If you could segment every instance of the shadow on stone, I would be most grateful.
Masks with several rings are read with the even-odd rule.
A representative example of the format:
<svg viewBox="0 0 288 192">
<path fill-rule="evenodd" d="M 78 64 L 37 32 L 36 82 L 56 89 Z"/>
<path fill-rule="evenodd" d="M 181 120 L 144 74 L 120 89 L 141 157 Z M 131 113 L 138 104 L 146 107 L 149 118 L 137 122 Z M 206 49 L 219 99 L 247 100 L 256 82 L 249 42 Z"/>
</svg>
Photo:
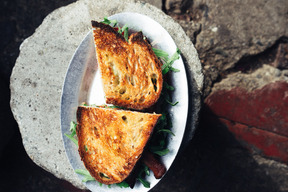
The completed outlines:
<svg viewBox="0 0 288 192">
<path fill-rule="evenodd" d="M 282 36 L 284 37 L 279 38 L 274 44 L 259 54 L 253 55 L 244 56 L 236 63 L 234 68 L 227 70 L 228 71 L 223 74 L 227 74 L 240 71 L 244 73 L 250 73 L 260 68 L 265 64 L 269 64 L 280 69 L 285 69 L 288 67 L 286 66 L 278 66 L 278 64 L 273 64 L 275 61 L 277 57 L 277 53 L 279 52 L 279 47 L 280 49 L 283 44 L 287 45 L 288 43 L 288 37 Z"/>
</svg>

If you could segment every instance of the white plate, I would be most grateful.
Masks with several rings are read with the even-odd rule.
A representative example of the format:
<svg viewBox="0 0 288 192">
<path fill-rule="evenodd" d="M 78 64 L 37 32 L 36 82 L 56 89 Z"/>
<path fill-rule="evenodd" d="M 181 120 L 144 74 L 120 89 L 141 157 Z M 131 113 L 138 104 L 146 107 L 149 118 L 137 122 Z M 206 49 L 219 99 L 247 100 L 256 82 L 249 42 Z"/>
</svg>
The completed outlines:
<svg viewBox="0 0 288 192">
<path fill-rule="evenodd" d="M 94 44 L 92 30 L 86 36 L 77 49 L 70 63 L 66 76 L 63 88 L 61 102 L 61 128 L 63 140 L 67 156 L 74 170 L 75 169 L 84 169 L 84 165 L 80 159 L 77 146 L 64 135 L 65 133 L 70 134 L 70 121 L 76 121 L 76 111 L 78 106 L 83 102 L 100 105 L 105 103 L 103 90 L 99 73 Z M 170 108 L 169 110 L 171 117 L 173 126 L 171 129 L 175 136 L 169 135 L 168 147 L 170 151 L 168 154 L 162 157 L 162 161 L 165 165 L 168 171 L 178 152 L 184 135 L 188 110 L 188 89 L 186 73 L 182 58 L 180 56 L 180 59 L 174 62 L 173 66 L 181 71 L 179 72 L 171 74 L 171 82 L 175 89 L 172 96 L 173 101 L 180 101 L 177 105 Z M 176 46 L 173 40 L 166 30 L 158 23 L 152 19 L 144 15 L 136 13 L 126 12 L 110 16 L 109 19 L 116 19 L 121 26 L 127 24 L 129 28 L 134 31 L 142 31 L 154 47 L 165 51 L 171 55 L 176 51 Z M 148 191 L 154 187 L 160 180 L 155 179 L 152 172 L 150 176 L 145 178 L 146 180 L 150 182 L 150 188 L 148 189 L 144 187 L 141 183 L 137 182 L 133 189 L 127 188 L 122 188 L 112 185 L 110 189 L 105 185 L 99 186 L 99 183 L 93 181 L 85 183 L 88 189 L 99 192 L 103 191 Z M 79 175 L 79 179 L 84 178 Z"/>
</svg>

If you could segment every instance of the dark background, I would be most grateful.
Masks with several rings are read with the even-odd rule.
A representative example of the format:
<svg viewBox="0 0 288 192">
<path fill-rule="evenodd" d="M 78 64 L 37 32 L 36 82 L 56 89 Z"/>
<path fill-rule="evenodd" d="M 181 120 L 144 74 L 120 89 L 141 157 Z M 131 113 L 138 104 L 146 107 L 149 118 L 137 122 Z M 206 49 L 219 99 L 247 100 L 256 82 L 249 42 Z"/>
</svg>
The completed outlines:
<svg viewBox="0 0 288 192">
<path fill-rule="evenodd" d="M 13 67 L 19 54 L 19 47 L 23 40 L 32 35 L 37 27 L 41 24 L 44 18 L 51 12 L 57 8 L 73 2 L 72 0 L 63 0 L 59 1 L 53 0 L 49 1 L 39 0 L 1 0 L 0 5 L 0 79 L 1 77 L 0 86 L 1 93 L 0 96 L 0 118 L 1 122 L 0 131 L 0 162 L 1 166 L 0 173 L 0 191 L 44 191 L 77 191 L 77 189 L 73 187 L 68 183 L 58 179 L 51 174 L 45 171 L 33 163 L 26 153 L 22 144 L 22 141 L 17 124 L 13 117 L 9 104 L 10 100 L 10 91 L 9 87 L 10 77 Z"/>
<path fill-rule="evenodd" d="M 167 179 L 162 181 L 153 191 L 171 191 L 178 188 L 179 191 L 220 191 L 265 191 L 269 192 L 278 191 L 285 191 L 282 186 L 287 179 L 287 171 L 282 167 L 273 161 L 263 158 L 248 151 L 241 146 L 238 142 L 227 130 L 227 129 L 214 119 L 212 114 L 203 106 L 200 116 L 199 126 L 192 141 L 175 161 L 174 165 L 167 175 Z M 25 152 L 17 124 L 13 117 L 9 104 L 10 99 L 9 80 L 11 73 L 19 52 L 19 47 L 23 40 L 33 34 L 35 30 L 41 23 L 48 14 L 57 8 L 75 2 L 71 0 L 64 0 L 60 1 L 52 0 L 48 1 L 40 0 L 1 0 L 0 13 L 0 78 L 1 99 L 0 118 L 1 122 L 0 147 L 0 191 L 48 191 L 80 191 L 67 182 L 59 179 L 34 164 Z"/>
</svg>

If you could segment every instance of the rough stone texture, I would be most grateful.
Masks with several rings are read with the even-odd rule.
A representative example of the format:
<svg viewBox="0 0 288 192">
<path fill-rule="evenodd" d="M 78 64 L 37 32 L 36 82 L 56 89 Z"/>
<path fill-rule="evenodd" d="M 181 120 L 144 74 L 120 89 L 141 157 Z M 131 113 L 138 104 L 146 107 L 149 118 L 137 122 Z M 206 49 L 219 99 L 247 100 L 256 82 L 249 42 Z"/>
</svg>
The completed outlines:
<svg viewBox="0 0 288 192">
<path fill-rule="evenodd" d="M 287 77 L 288 70 L 280 70 L 276 68 L 266 64 L 263 65 L 263 66 L 252 73 L 248 73 L 237 72 L 227 75 L 227 77 L 223 79 L 218 83 L 215 83 L 212 89 L 212 93 L 221 90 L 227 90 L 238 87 L 239 88 L 245 89 L 248 91 L 252 91 L 256 89 L 259 89 L 268 84 L 271 83 L 278 81 L 284 81 L 288 82 L 288 75 Z"/>
<path fill-rule="evenodd" d="M 215 84 L 210 95 L 205 100 L 205 104 L 213 114 L 217 116 L 222 124 L 226 125 L 229 130 L 241 141 L 245 141 L 245 146 L 263 155 L 288 163 L 288 148 L 287 144 L 288 138 L 288 115 L 287 111 L 288 105 L 288 83 L 287 70 L 282 71 L 269 65 L 264 65 L 254 72 L 249 74 L 244 74 L 240 72 L 231 74 L 221 81 Z"/>
<path fill-rule="evenodd" d="M 239 1 L 228 0 L 222 1 L 214 1 L 198 0 L 192 1 L 166 0 L 166 8 L 168 13 L 176 19 L 187 22 L 180 22 L 184 28 L 189 29 L 188 34 L 193 41 L 198 52 L 201 61 L 203 65 L 203 73 L 205 74 L 204 91 L 204 96 L 208 95 L 212 86 L 214 81 L 225 71 L 234 67 L 240 59 L 249 55 L 254 55 L 262 52 L 273 45 L 280 37 L 288 35 L 287 1 L 283 0 L 271 1 L 265 1 L 259 0 L 253 1 L 249 0 Z M 186 27 L 188 22 L 188 27 Z"/>
<path fill-rule="evenodd" d="M 205 102 L 209 107 L 213 113 L 220 117 L 223 117 L 227 119 L 247 125 L 267 130 L 288 137 L 288 132 L 287 128 L 288 124 L 288 110 L 287 112 L 288 104 L 288 82 L 280 82 L 271 83 L 267 85 L 260 89 L 255 90 L 251 92 L 244 89 L 239 88 L 235 88 L 230 90 L 226 90 L 218 91 L 208 96 Z"/>
<path fill-rule="evenodd" d="M 162 8 L 162 0 L 144 0 L 146 1 L 142 1 L 148 3 L 156 7 L 161 10 Z"/>
<path fill-rule="evenodd" d="M 11 76 L 11 108 L 15 118 L 18 123 L 22 137 L 25 149 L 32 160 L 38 165 L 52 173 L 56 176 L 67 180 L 79 187 L 83 188 L 81 181 L 77 178 L 72 169 L 65 154 L 64 147 L 62 142 L 60 126 L 60 101 L 62 85 L 69 62 L 74 52 L 81 41 L 90 29 L 90 23 L 91 19 L 99 20 L 108 15 L 132 10 L 149 16 L 160 23 L 170 34 L 173 38 L 177 46 L 181 48 L 182 54 L 185 60 L 189 82 L 191 98 L 190 108 L 194 111 L 190 113 L 190 126 L 195 126 L 198 116 L 198 112 L 200 108 L 200 97 L 199 93 L 202 89 L 203 77 L 200 64 L 197 53 L 190 40 L 178 24 L 162 12 L 149 4 L 132 1 L 110 1 L 108 5 L 106 1 L 81 0 L 68 6 L 59 9 L 53 12 L 45 18 L 41 26 L 36 29 L 35 33 L 21 44 L 20 50 L 20 54 L 17 60 Z"/>
<path fill-rule="evenodd" d="M 234 134 L 237 139 L 242 142 L 243 145 L 252 151 L 261 151 L 257 153 L 259 153 L 264 156 L 280 161 L 287 164 L 288 162 L 288 138 L 287 136 L 283 136 L 280 134 L 276 134 L 272 132 L 274 131 L 268 131 L 254 127 L 252 127 L 248 125 L 227 120 L 223 118 L 219 118 L 220 122 L 226 125 L 229 130 L 230 131 Z"/>
</svg>

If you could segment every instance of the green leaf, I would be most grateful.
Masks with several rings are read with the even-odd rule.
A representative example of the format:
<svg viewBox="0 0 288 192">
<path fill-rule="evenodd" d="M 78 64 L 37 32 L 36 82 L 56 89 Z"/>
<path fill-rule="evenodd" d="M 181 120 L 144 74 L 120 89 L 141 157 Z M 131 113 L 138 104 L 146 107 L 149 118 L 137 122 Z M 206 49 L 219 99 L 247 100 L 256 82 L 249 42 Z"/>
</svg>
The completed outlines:
<svg viewBox="0 0 288 192">
<path fill-rule="evenodd" d="M 180 70 L 175 68 L 171 66 L 170 67 L 169 69 L 174 72 L 180 72 Z"/>
<path fill-rule="evenodd" d="M 124 37 L 127 42 L 128 42 L 128 28 L 125 24 L 123 28 L 122 29 L 122 30 L 124 33 Z"/>
<path fill-rule="evenodd" d="M 95 178 L 91 177 L 92 178 L 88 177 L 84 177 L 84 179 L 82 179 L 82 182 L 95 181 Z"/>
<path fill-rule="evenodd" d="M 148 166 L 144 165 L 144 171 L 147 176 L 150 176 L 150 172 Z"/>
<path fill-rule="evenodd" d="M 160 140 L 159 144 L 161 149 L 164 148 L 164 147 L 166 143 L 164 139 Z"/>
<path fill-rule="evenodd" d="M 171 102 L 167 99 L 164 100 L 172 106 L 174 106 L 178 104 L 179 102 L 178 101 L 174 103 Z"/>
<path fill-rule="evenodd" d="M 163 156 L 169 153 L 169 149 L 165 149 L 163 150 L 158 151 L 154 151 L 152 152 L 160 156 Z"/>
<path fill-rule="evenodd" d="M 164 75 L 168 73 L 170 69 L 169 66 L 168 66 L 164 64 L 163 66 L 162 64 L 162 74 Z"/>
<path fill-rule="evenodd" d="M 126 41 L 128 42 L 128 27 L 126 23 L 122 28 L 120 26 L 118 29 L 118 33 L 122 35 L 123 32 L 124 34 L 123 35 Z"/>
<path fill-rule="evenodd" d="M 142 183 L 144 187 L 149 188 L 150 188 L 150 183 L 147 181 L 139 177 L 136 179 L 138 180 Z"/>
<path fill-rule="evenodd" d="M 107 24 L 108 25 L 112 24 L 113 27 L 115 27 L 117 23 L 117 20 L 110 20 L 106 17 L 104 17 L 104 19 L 101 23 Z"/>
<path fill-rule="evenodd" d="M 95 181 L 95 178 L 94 178 L 90 175 L 89 171 L 88 171 L 84 169 L 75 169 L 75 173 L 79 174 L 85 177 L 83 178 L 82 182 Z"/>
<path fill-rule="evenodd" d="M 157 131 L 160 132 L 165 132 L 173 135 L 174 137 L 175 135 L 171 130 L 167 129 L 161 129 Z"/>
<path fill-rule="evenodd" d="M 180 58 L 180 53 L 181 53 L 179 49 L 177 48 L 176 47 L 176 51 L 167 62 L 172 64 L 172 63 Z"/>
<path fill-rule="evenodd" d="M 118 109 L 124 109 L 126 108 L 118 106 L 110 105 L 106 105 L 103 107 L 107 108 Z"/>
<path fill-rule="evenodd" d="M 170 85 L 166 82 L 164 80 L 163 84 L 165 89 L 170 90 L 168 91 L 173 91 L 176 89 L 174 87 Z"/>
<path fill-rule="evenodd" d="M 72 121 L 70 123 L 70 128 L 71 136 L 73 137 L 76 133 L 77 123 L 76 123 Z"/>
<path fill-rule="evenodd" d="M 75 169 L 75 173 L 85 176 L 91 176 L 88 170 L 82 169 Z"/>
<path fill-rule="evenodd" d="M 150 150 L 153 154 L 155 151 L 159 151 L 163 150 L 163 148 L 165 144 L 165 142 L 163 138 L 159 143 L 160 143 L 160 145 L 156 145 L 152 146 L 149 147 Z M 164 145 L 161 144 L 162 141 L 164 141 Z"/>
<path fill-rule="evenodd" d="M 124 181 L 120 182 L 122 183 L 117 183 L 116 185 L 122 188 L 122 187 L 127 188 L 129 187 L 129 184 Z"/>
<path fill-rule="evenodd" d="M 166 52 L 162 50 L 154 48 L 152 48 L 152 49 L 156 56 L 166 61 L 169 59 L 169 54 Z"/>
<path fill-rule="evenodd" d="M 73 138 L 75 137 L 71 135 L 65 133 L 64 135 L 68 138 L 74 143 L 78 146 L 78 142 L 77 139 Z"/>
<path fill-rule="evenodd" d="M 180 70 L 172 67 L 172 64 L 177 60 L 180 58 L 180 50 L 177 48 L 175 53 L 165 62 L 164 63 L 161 68 L 162 68 L 162 74 L 164 75 L 170 71 L 177 72 L 181 71 Z"/>
</svg>

